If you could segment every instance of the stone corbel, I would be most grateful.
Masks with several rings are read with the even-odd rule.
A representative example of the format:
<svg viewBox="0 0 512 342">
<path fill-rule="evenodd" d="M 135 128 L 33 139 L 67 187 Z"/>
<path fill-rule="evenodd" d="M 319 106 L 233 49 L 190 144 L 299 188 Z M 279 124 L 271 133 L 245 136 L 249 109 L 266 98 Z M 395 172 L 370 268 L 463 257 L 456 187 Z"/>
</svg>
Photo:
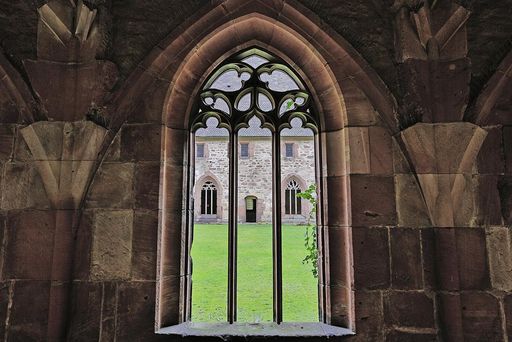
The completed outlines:
<svg viewBox="0 0 512 342">
<path fill-rule="evenodd" d="M 418 123 L 401 132 L 401 137 L 415 171 L 429 214 L 432 225 L 436 227 L 446 227 L 469 226 L 468 218 L 461 214 L 465 210 L 462 210 L 464 195 L 471 191 L 470 184 L 467 177 L 471 176 L 476 157 L 487 135 L 486 131 L 480 127 L 467 122 L 456 122 L 452 123 L 440 123 L 434 124 Z"/>
<path fill-rule="evenodd" d="M 102 146 L 107 135 L 107 130 L 89 121 L 70 122 L 56 122 L 40 121 L 21 129 L 21 134 L 29 149 L 42 180 L 51 205 L 55 209 L 78 209 L 83 197 Z"/>
</svg>

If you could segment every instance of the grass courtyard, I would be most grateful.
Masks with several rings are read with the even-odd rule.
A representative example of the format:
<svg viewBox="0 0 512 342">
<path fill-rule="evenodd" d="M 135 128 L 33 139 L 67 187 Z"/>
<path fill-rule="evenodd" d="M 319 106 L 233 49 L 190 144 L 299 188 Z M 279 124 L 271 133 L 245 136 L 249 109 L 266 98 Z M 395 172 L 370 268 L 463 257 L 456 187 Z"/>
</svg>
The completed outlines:
<svg viewBox="0 0 512 342">
<path fill-rule="evenodd" d="M 267 224 L 238 224 L 238 322 L 265 322 L 272 321 L 272 226 Z M 191 253 L 193 262 L 192 291 L 192 321 L 226 321 L 227 283 L 227 225 L 216 225 L 194 224 L 194 239 Z M 285 321 L 294 322 L 318 321 L 318 312 L 317 279 L 313 277 L 310 265 L 304 265 L 302 261 L 306 253 L 304 245 L 305 226 L 283 225 L 283 317 Z"/>
</svg>

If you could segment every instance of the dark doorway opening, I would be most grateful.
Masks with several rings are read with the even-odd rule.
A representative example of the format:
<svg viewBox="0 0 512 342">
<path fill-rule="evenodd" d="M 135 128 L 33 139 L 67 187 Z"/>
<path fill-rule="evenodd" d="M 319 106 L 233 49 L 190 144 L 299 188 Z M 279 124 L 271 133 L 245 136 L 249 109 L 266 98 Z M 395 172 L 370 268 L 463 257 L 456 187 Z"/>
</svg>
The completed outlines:
<svg viewBox="0 0 512 342">
<path fill-rule="evenodd" d="M 256 222 L 256 216 L 257 202 L 257 198 L 253 196 L 249 196 L 245 198 L 246 210 L 246 222 Z"/>
</svg>

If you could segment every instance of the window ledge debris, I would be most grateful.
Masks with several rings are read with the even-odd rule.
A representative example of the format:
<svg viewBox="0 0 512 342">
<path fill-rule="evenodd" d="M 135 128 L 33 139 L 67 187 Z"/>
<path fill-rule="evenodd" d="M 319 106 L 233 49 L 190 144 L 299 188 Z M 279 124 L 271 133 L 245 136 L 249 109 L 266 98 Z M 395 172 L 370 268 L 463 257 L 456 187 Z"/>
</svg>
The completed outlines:
<svg viewBox="0 0 512 342">
<path fill-rule="evenodd" d="M 318 322 L 298 323 L 283 323 L 279 324 L 273 323 L 233 323 L 235 324 L 220 323 L 184 322 L 180 324 L 160 329 L 157 333 L 167 335 L 178 335 L 184 337 L 214 336 L 223 338 L 236 337 L 329 337 L 350 336 L 355 334 L 351 330 Z"/>
</svg>

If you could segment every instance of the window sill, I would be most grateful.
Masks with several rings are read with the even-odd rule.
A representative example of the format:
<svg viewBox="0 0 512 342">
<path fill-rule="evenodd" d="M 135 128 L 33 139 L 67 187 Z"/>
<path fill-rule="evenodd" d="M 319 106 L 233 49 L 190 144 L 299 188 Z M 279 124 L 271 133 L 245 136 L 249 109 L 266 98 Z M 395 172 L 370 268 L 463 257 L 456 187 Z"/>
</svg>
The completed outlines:
<svg viewBox="0 0 512 342">
<path fill-rule="evenodd" d="M 178 335 L 184 337 L 215 337 L 224 337 L 228 336 L 237 337 L 333 337 L 350 336 L 355 334 L 351 330 L 322 323 L 310 322 L 312 323 L 283 323 L 279 324 L 271 323 L 236 323 L 232 324 L 224 323 L 213 323 L 188 322 L 160 329 L 156 334 L 169 335 Z"/>
</svg>

